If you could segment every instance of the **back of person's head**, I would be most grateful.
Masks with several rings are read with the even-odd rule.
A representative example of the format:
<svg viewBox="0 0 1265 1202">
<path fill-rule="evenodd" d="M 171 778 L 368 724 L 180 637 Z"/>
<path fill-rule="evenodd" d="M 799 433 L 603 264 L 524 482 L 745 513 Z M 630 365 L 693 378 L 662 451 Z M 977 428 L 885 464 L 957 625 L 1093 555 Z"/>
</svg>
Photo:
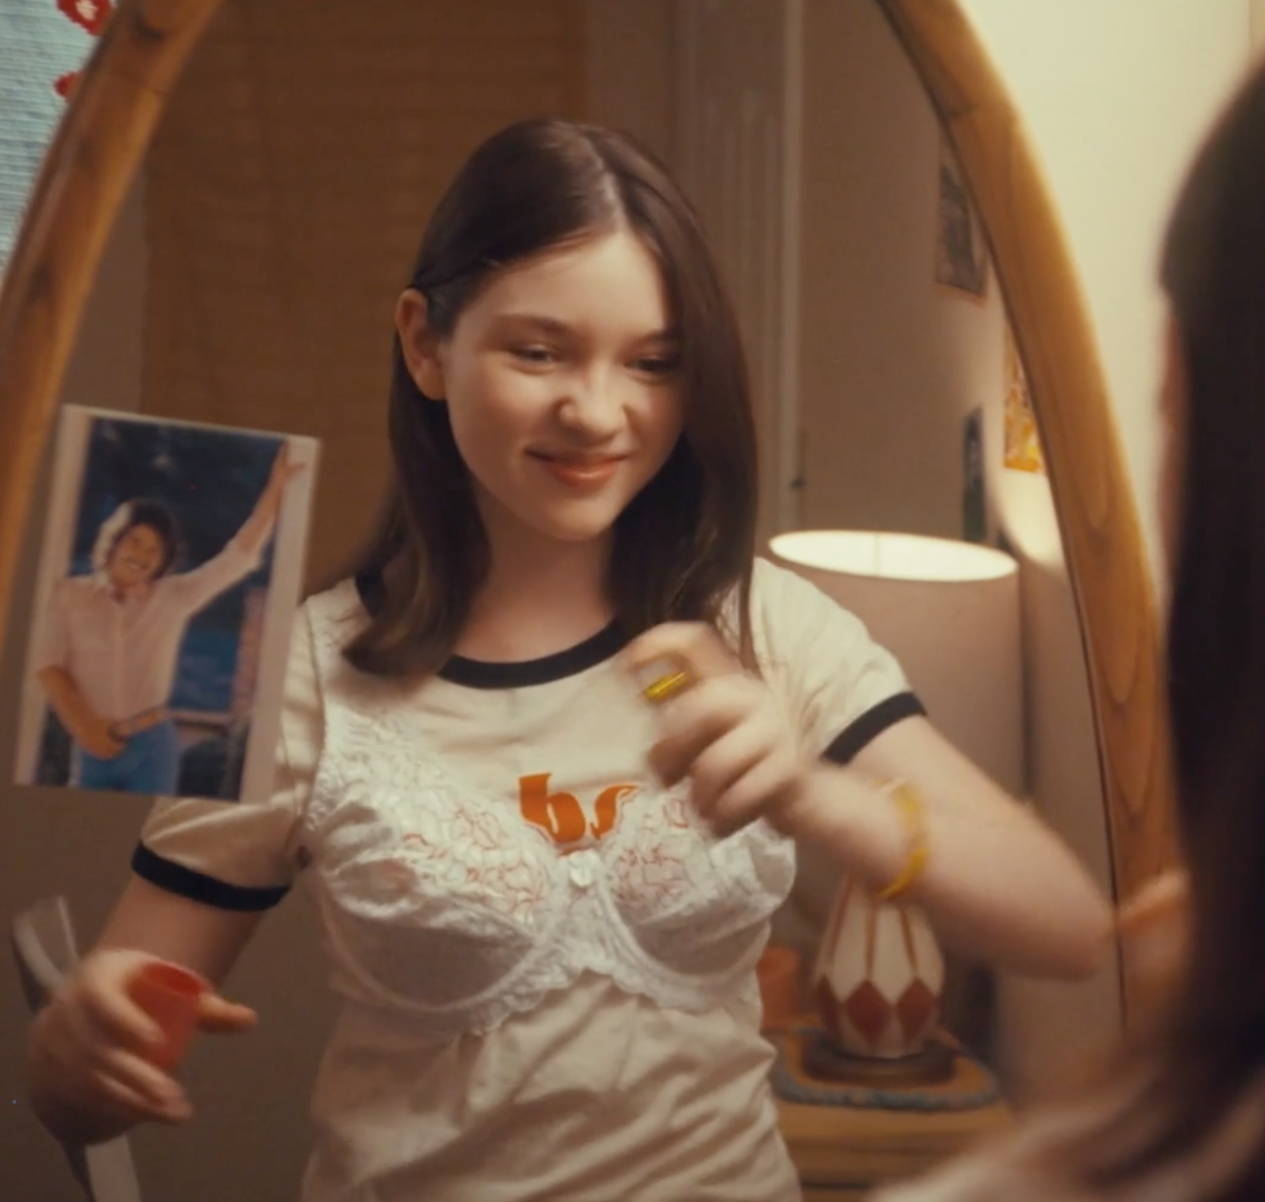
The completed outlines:
<svg viewBox="0 0 1265 1202">
<path fill-rule="evenodd" d="M 98 529 L 91 555 L 94 572 L 104 572 L 119 541 L 132 529 L 143 526 L 152 530 L 159 539 L 163 548 L 163 557 L 154 575 L 156 579 L 168 572 L 174 563 L 179 543 L 179 535 L 176 522 L 169 509 L 159 501 L 147 498 L 134 498 L 121 503 Z"/>
<path fill-rule="evenodd" d="M 1195 928 L 1191 951 L 1191 979 L 1178 1020 L 1177 1039 L 1229 1091 L 1265 1068 L 1265 957 L 1260 952 L 1258 934 L 1265 910 L 1265 72 L 1264 67 L 1253 74 L 1201 149 L 1178 202 L 1166 240 L 1162 276 L 1175 321 L 1185 386 L 1178 436 L 1184 460 L 1169 633 L 1170 694 L 1183 835 L 1192 870 Z"/>
<path fill-rule="evenodd" d="M 1065 1169 L 1104 1197 L 1143 1197 L 1153 1172 L 1167 1195 L 1189 1202 L 1256 1202 L 1265 1197 L 1265 962 L 1260 937 L 1265 898 L 1265 68 L 1253 72 L 1208 136 L 1185 180 L 1163 244 L 1161 279 L 1171 307 L 1177 366 L 1173 413 L 1174 461 L 1180 466 L 1168 648 L 1169 688 L 1181 832 L 1191 880 L 1191 921 L 1184 977 L 1146 1074 L 1147 1084 L 1114 1119 L 1064 1157 Z"/>
<path fill-rule="evenodd" d="M 662 271 L 681 358 L 684 434 L 665 465 L 616 522 L 610 584 L 619 620 L 630 635 L 665 619 L 716 620 L 728 590 L 749 581 L 756 507 L 756 448 L 745 361 L 737 327 L 694 211 L 664 167 L 625 134 L 559 119 L 537 119 L 506 127 L 476 149 L 445 193 L 428 224 L 409 283 L 426 298 L 428 328 L 442 338 L 450 337 L 465 307 L 497 273 L 542 253 L 626 228 L 643 241 Z M 410 674 L 436 669 L 451 649 L 458 626 L 487 570 L 488 551 L 468 474 L 452 435 L 446 406 L 424 398 L 409 372 L 397 336 L 389 418 L 398 494 L 366 568 L 379 573 L 391 563 L 399 570 L 387 576 L 373 623 L 347 649 L 357 667 L 382 674 Z"/>
</svg>

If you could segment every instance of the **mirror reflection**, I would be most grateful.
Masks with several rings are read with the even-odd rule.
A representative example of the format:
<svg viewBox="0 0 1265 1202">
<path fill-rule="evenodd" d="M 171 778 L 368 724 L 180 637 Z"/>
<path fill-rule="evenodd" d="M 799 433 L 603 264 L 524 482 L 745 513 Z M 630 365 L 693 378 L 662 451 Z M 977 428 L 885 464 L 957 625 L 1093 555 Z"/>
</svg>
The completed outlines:
<svg viewBox="0 0 1265 1202">
<path fill-rule="evenodd" d="M 325 440 L 308 575 L 314 591 L 345 573 L 378 524 L 393 476 L 386 434 L 393 326 L 417 405 L 443 403 L 477 359 L 462 342 L 505 335 L 535 381 L 560 352 L 514 321 L 574 301 L 584 320 L 548 311 L 597 366 L 631 368 L 638 396 L 671 395 L 685 318 L 673 305 L 673 262 L 619 231 L 478 288 L 463 323 L 445 329 L 425 284 L 399 302 L 424 220 L 475 145 L 513 120 L 550 112 L 629 130 L 665 161 L 696 205 L 733 302 L 748 355 L 763 488 L 754 521 L 760 538 L 808 526 L 887 530 L 1003 544 L 1021 563 L 1026 757 L 991 775 L 1036 806 L 1105 880 L 1093 736 L 1075 626 L 1021 369 L 968 191 L 922 89 L 876 5 L 560 3 L 382 4 L 368 23 L 360 5 L 226 2 L 189 63 L 116 231 L 65 391 L 67 401 L 308 434 Z M 792 1196 L 804 1165 L 777 1150 L 778 1113 L 728 1110 L 716 1097 L 768 1071 L 739 997 L 687 1006 L 652 989 L 610 991 L 592 971 L 555 982 L 557 955 L 536 972 L 536 1000 L 566 987 L 566 1005 L 537 1006 L 527 1042 L 488 1041 L 470 1064 L 466 1028 L 427 1030 L 452 1044 L 438 1057 L 377 1014 L 386 999 L 425 997 L 437 1015 L 494 987 L 547 922 L 517 926 L 490 960 L 473 925 L 417 931 L 398 913 L 411 856 L 350 850 L 312 915 L 296 897 L 263 926 L 230 984 L 274 1028 L 191 1053 L 201 1118 L 175 1136 L 213 1164 L 226 1139 L 248 1139 L 231 1099 L 271 1089 L 286 1154 L 252 1158 L 252 1173 L 276 1173 L 278 1197 L 293 1187 L 312 1136 L 297 1121 L 331 1022 L 315 922 L 341 908 L 337 992 L 352 999 L 316 1085 L 317 1157 L 308 1173 L 310 1197 L 339 1197 L 350 1172 L 428 1173 L 472 1139 L 493 1175 L 515 1162 L 581 1197 L 584 1187 L 549 1174 L 606 1173 L 599 1121 L 580 1156 L 548 1090 L 521 1103 L 543 1118 L 506 1126 L 501 1093 L 533 1080 L 511 1062 L 532 1044 L 579 1075 L 575 1087 L 613 1111 L 626 1081 L 591 1076 L 603 1058 L 583 1051 L 632 1044 L 640 1088 L 665 1096 L 751 1197 Z M 562 851 L 568 889 L 584 894 L 590 847 L 557 838 L 578 783 L 540 766 L 573 758 L 574 725 L 540 712 L 488 717 L 488 696 L 452 680 L 444 738 L 462 756 L 461 790 L 485 788 L 509 746 L 518 800 Z M 1114 987 L 1106 970 L 1059 1013 L 1038 985 L 1006 984 L 999 1001 L 951 962 L 946 1022 L 1015 1097 L 1038 1088 L 1061 1024 L 1094 1007 L 1105 1039 L 1114 1024 Z M 506 621 L 470 625 L 455 650 L 475 676 L 491 662 L 542 660 L 605 636 L 607 620 L 558 567 L 556 590 L 534 606 L 521 573 L 498 579 Z M 635 944 L 706 992 L 744 960 L 733 945 L 712 939 L 739 887 L 730 873 L 713 911 L 673 928 L 670 907 L 632 912 L 674 884 L 644 866 L 620 915 Z M 778 945 L 794 951 L 792 1017 L 812 1013 L 808 972 L 834 904 L 839 865 L 809 837 L 791 899 L 775 918 Z M 413 1162 L 395 1161 L 401 1127 L 347 1101 L 378 1096 L 387 1064 L 426 1085 L 424 1107 L 454 1139 Z M 233 889 L 275 887 L 266 867 L 203 861 L 178 806 L 149 830 L 153 857 Z M 578 774 L 595 803 L 639 772 L 612 757 L 605 696 L 582 740 L 605 761 Z M 331 720 L 308 691 L 290 788 L 321 797 L 316 749 Z M 395 554 L 382 555 L 369 579 L 331 596 L 369 611 L 409 577 Z M 866 867 L 879 887 L 905 870 L 920 818 L 888 825 L 889 848 Z M 1079 876 L 1025 826 L 1034 867 L 1085 912 Z M 791 885 L 783 847 L 741 846 L 771 904 Z M 533 450 L 563 486 L 589 494 L 593 464 L 565 461 L 557 431 Z M 653 1139 L 621 1118 L 621 1151 L 662 1184 L 679 1169 L 644 1156 Z M 470 470 L 495 455 L 475 410 L 453 435 Z M 647 658 L 684 657 L 693 676 L 708 677 L 715 649 L 650 642 Z M 781 621 L 803 636 L 817 603 L 788 577 Z M 875 704 L 910 694 L 898 670 L 874 650 Z M 881 778 L 919 775 L 903 757 L 939 754 L 917 743 L 868 765 Z M 668 457 L 675 428 L 646 423 L 644 449 L 651 468 Z M 617 724 L 655 743 L 661 713 L 640 704 Z M 380 733 L 399 718 L 378 697 L 348 707 Z M 384 761 L 435 732 L 401 729 L 370 752 Z M 820 715 L 823 747 L 872 704 Z M 329 862 L 330 844 L 281 840 L 278 855 Z M 136 1134 L 138 1152 L 168 1162 L 167 1131 Z M 446 834 L 445 863 L 481 845 L 477 821 L 465 839 Z M 619 297 L 606 326 L 590 317 L 593 296 Z M 922 803 L 897 792 L 875 803 L 916 815 Z M 489 532 L 494 568 L 519 536 Z M 435 833 L 425 824 L 396 833 L 421 849 Z M 573 937 L 597 957 L 605 927 Z M 322 611 L 330 647 L 346 612 Z M 882 1131 L 883 1116 L 867 1113 L 854 1129 Z M 927 901 L 941 937 L 955 922 Z M 706 1069 L 678 1072 L 684 1049 Z M 452 781 L 416 779 L 412 786 L 443 791 Z M 595 439 L 589 416 L 567 429 Z M 973 848 L 948 875 L 967 876 Z M 556 898 L 550 867 L 536 884 Z M 112 832 L 121 865 L 130 841 Z"/>
</svg>

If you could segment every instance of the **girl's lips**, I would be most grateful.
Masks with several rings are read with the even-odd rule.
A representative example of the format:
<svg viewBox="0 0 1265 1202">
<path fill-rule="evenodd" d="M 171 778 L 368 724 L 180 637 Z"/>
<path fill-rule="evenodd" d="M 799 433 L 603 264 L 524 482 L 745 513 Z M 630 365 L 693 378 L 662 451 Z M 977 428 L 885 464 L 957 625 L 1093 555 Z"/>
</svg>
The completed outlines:
<svg viewBox="0 0 1265 1202">
<path fill-rule="evenodd" d="M 569 487 L 577 489 L 588 489 L 600 487 L 614 475 L 622 461 L 622 457 L 613 457 L 596 460 L 571 460 L 540 455 L 533 455 L 553 477 Z"/>
</svg>

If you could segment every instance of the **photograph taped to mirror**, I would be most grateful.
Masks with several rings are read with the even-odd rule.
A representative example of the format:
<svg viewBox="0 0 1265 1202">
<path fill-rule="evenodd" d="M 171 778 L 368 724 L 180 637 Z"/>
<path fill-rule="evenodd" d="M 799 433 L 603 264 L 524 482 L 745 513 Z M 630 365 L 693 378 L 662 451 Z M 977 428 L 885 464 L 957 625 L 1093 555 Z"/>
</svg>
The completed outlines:
<svg viewBox="0 0 1265 1202">
<path fill-rule="evenodd" d="M 66 405 L 58 428 L 27 649 L 16 763 L 16 782 L 232 801 L 265 799 L 270 790 L 291 622 L 299 599 L 307 524 L 319 443 L 313 438 L 181 422 Z"/>
</svg>

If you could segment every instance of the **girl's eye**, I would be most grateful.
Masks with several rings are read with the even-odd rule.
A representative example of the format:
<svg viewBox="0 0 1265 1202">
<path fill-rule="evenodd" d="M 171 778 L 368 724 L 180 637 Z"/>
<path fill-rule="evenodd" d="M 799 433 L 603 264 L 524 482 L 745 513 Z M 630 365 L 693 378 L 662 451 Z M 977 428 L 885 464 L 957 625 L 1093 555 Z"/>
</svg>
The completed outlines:
<svg viewBox="0 0 1265 1202">
<path fill-rule="evenodd" d="M 681 361 L 679 355 L 675 354 L 645 355 L 633 361 L 632 366 L 635 371 L 648 375 L 658 377 L 670 376 L 679 369 Z"/>
<path fill-rule="evenodd" d="M 552 347 L 536 344 L 511 347 L 509 352 L 516 358 L 525 363 L 537 366 L 549 365 L 557 361 L 558 357 L 557 353 Z"/>
</svg>

